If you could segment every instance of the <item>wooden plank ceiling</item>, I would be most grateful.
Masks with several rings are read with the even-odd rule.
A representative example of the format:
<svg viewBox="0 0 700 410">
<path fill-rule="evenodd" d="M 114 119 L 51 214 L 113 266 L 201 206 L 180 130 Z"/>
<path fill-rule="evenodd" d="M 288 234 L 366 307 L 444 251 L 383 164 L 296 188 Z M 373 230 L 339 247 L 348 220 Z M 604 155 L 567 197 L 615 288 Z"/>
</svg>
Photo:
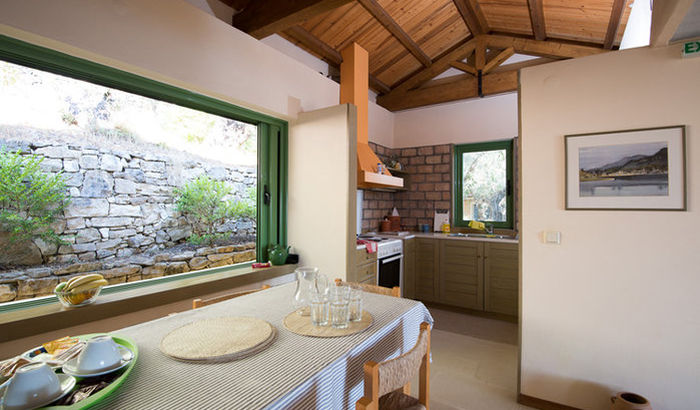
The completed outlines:
<svg viewBox="0 0 700 410">
<path fill-rule="evenodd" d="M 393 111 L 517 90 L 517 71 L 523 67 L 604 52 L 618 48 L 629 14 L 631 0 L 224 0 L 237 11 L 233 18 L 233 25 L 259 39 L 276 33 L 336 68 L 343 61 L 339 51 L 355 41 L 369 52 L 370 87 L 378 94 L 377 103 Z M 528 61 L 503 65 L 515 53 L 539 57 Z M 450 68 L 457 68 L 465 74 L 434 79 Z"/>
</svg>

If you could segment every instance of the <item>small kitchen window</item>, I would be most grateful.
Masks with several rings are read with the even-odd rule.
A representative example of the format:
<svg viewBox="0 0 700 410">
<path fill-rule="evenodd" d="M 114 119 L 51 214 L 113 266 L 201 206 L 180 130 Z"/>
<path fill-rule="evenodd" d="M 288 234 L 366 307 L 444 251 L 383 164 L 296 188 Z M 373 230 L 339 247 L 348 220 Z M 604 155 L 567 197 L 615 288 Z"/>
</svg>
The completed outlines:
<svg viewBox="0 0 700 410">
<path fill-rule="evenodd" d="M 474 220 L 483 222 L 496 228 L 513 229 L 513 158 L 512 154 L 513 140 L 470 144 L 456 145 L 454 151 L 454 198 L 455 226 L 467 226 L 470 221 Z"/>
</svg>

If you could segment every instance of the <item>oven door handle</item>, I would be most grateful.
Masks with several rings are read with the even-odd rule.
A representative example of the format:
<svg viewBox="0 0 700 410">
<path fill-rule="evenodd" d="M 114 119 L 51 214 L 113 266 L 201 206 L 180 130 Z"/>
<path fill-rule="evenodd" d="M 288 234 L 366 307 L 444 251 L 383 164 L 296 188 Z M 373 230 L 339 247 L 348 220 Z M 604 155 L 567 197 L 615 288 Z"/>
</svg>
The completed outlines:
<svg viewBox="0 0 700 410">
<path fill-rule="evenodd" d="M 386 259 L 381 260 L 381 263 L 384 264 L 392 262 L 400 259 L 403 258 L 403 255 L 399 255 Z"/>
</svg>

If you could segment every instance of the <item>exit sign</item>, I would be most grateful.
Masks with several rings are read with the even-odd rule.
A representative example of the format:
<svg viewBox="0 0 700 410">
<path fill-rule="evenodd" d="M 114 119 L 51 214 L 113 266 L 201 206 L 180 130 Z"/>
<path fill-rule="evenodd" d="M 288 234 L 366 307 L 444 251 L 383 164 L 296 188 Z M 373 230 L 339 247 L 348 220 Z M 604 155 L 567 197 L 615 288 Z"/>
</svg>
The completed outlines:
<svg viewBox="0 0 700 410">
<path fill-rule="evenodd" d="M 691 41 L 683 44 L 682 55 L 684 57 L 691 57 L 700 56 L 700 41 Z"/>
</svg>

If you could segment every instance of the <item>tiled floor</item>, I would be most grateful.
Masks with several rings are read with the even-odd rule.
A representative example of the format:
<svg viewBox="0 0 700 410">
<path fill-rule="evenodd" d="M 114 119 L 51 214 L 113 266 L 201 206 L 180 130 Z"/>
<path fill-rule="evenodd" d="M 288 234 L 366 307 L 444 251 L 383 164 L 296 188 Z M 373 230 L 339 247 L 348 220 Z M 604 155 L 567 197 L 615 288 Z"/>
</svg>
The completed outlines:
<svg viewBox="0 0 700 410">
<path fill-rule="evenodd" d="M 517 324 L 430 308 L 431 313 L 436 321 L 432 336 L 432 357 L 430 385 L 431 408 L 436 410 L 445 409 L 493 410 L 514 410 L 531 409 L 516 402 L 517 377 Z M 417 395 L 418 379 L 412 383 L 413 392 Z"/>
</svg>

